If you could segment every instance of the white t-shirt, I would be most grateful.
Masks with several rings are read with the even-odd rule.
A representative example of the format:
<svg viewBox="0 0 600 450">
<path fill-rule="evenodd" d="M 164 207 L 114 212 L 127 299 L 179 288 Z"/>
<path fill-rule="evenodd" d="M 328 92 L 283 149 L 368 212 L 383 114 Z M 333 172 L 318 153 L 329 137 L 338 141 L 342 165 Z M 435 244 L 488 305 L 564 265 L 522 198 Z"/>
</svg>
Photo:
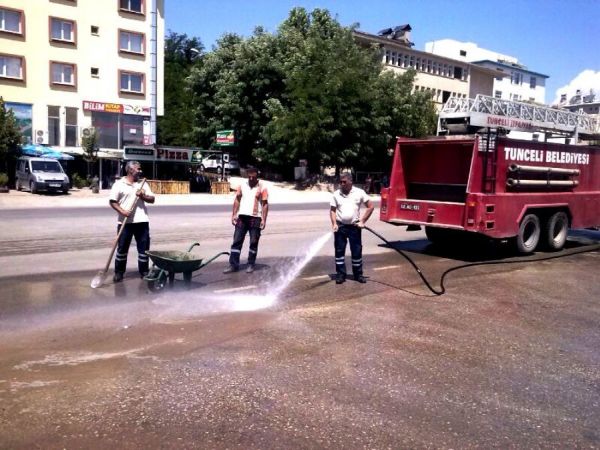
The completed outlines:
<svg viewBox="0 0 600 450">
<path fill-rule="evenodd" d="M 136 197 L 136 192 L 142 187 L 140 182 L 130 184 L 126 177 L 122 177 L 113 184 L 109 199 L 111 201 L 117 201 L 121 207 L 126 210 L 130 210 Z M 146 205 L 143 199 L 140 198 L 137 203 L 136 209 L 133 218 L 128 220 L 129 223 L 149 222 Z M 143 187 L 146 195 L 153 196 L 150 186 L 146 181 Z M 124 216 L 119 214 L 118 223 L 123 223 Z"/>
<path fill-rule="evenodd" d="M 336 219 L 337 221 L 347 225 L 359 222 L 360 218 L 359 214 L 361 205 L 365 204 L 371 199 L 364 190 L 353 186 L 348 194 L 345 194 L 339 189 L 334 192 L 330 205 L 331 206 L 336 208 Z"/>
<path fill-rule="evenodd" d="M 250 187 L 249 183 L 246 179 L 236 190 L 236 196 L 241 195 L 239 210 L 237 215 L 244 215 L 256 217 L 261 217 L 262 207 L 262 201 L 268 201 L 268 190 L 260 180 L 254 187 Z"/>
</svg>

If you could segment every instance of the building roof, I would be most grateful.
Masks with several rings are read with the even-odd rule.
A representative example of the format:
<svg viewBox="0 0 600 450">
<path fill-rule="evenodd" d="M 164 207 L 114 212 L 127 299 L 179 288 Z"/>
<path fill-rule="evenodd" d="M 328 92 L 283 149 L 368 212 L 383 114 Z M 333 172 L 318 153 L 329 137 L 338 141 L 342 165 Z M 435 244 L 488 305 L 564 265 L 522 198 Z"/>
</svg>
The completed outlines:
<svg viewBox="0 0 600 450">
<path fill-rule="evenodd" d="M 502 76 L 504 77 L 509 75 L 471 63 L 464 61 L 450 58 L 433 53 L 417 50 L 406 45 L 405 45 L 400 41 L 391 40 L 383 37 L 360 31 L 354 30 L 353 34 L 364 41 L 373 42 L 390 47 L 395 47 L 399 49 L 408 50 L 415 54 L 425 56 L 457 65 L 466 66 L 473 70 L 496 77 Z"/>
<path fill-rule="evenodd" d="M 478 61 L 473 61 L 472 64 L 477 64 L 488 63 L 513 70 L 517 70 L 545 78 L 549 78 L 549 76 L 541 73 L 532 71 L 528 69 L 523 66 L 509 64 L 497 61 L 487 60 L 480 60 Z"/>
</svg>

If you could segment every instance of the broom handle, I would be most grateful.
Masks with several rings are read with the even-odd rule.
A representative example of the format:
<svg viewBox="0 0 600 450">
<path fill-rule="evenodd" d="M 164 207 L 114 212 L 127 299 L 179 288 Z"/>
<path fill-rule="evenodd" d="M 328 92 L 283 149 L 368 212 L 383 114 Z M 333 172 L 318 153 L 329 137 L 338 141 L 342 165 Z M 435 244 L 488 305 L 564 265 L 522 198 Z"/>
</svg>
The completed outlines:
<svg viewBox="0 0 600 450">
<path fill-rule="evenodd" d="M 116 238 L 114 242 L 108 259 L 105 267 L 104 272 L 107 272 L 110 266 L 113 256 L 115 252 L 121 235 L 125 227 L 127 221 L 131 216 L 125 217 L 120 228 Z M 138 199 L 139 201 L 139 196 L 136 195 L 136 197 L 129 212 L 133 213 L 137 205 Z M 143 178 L 139 189 L 142 189 L 146 182 L 146 178 Z"/>
</svg>

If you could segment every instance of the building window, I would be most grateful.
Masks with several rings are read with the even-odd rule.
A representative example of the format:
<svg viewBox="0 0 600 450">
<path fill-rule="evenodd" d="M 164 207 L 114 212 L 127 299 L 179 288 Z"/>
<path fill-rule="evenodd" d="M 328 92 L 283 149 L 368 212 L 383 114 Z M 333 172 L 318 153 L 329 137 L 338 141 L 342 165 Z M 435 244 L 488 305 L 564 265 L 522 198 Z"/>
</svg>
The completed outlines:
<svg viewBox="0 0 600 450">
<path fill-rule="evenodd" d="M 410 67 L 414 67 L 414 56 L 410 56 L 409 65 Z"/>
<path fill-rule="evenodd" d="M 99 76 L 99 68 L 95 67 L 92 67 L 90 72 L 92 77 L 98 78 Z"/>
<path fill-rule="evenodd" d="M 78 146 L 77 144 L 78 116 L 77 118 L 78 108 L 66 107 L 66 117 L 65 142 L 65 146 L 74 147 Z"/>
<path fill-rule="evenodd" d="M 512 100 L 517 101 L 519 101 L 521 99 L 521 95 L 519 94 L 514 94 L 513 92 L 512 96 Z"/>
<path fill-rule="evenodd" d="M 464 50 L 460 50 L 460 56 L 466 57 L 467 56 L 467 52 Z"/>
<path fill-rule="evenodd" d="M 24 16 L 23 11 L 10 9 L 6 8 L 0 8 L 0 31 L 13 34 L 24 35 Z"/>
<path fill-rule="evenodd" d="M 522 84 L 522 74 L 518 72 L 512 72 L 511 75 L 511 83 L 514 84 L 518 84 L 518 85 Z"/>
<path fill-rule="evenodd" d="M 144 0 L 119 0 L 119 5 L 120 9 L 127 12 L 131 12 L 135 13 L 144 14 Z"/>
<path fill-rule="evenodd" d="M 126 145 L 139 144 L 143 144 L 143 122 L 147 117 L 135 115 L 131 115 L 101 112 L 92 112 L 92 124 L 98 132 L 99 147 L 116 149 L 121 148 Z"/>
<path fill-rule="evenodd" d="M 57 146 L 60 145 L 60 106 L 48 106 L 48 144 Z"/>
<path fill-rule="evenodd" d="M 454 78 L 457 79 L 462 79 L 463 77 L 463 69 L 460 67 L 456 67 L 455 65 L 454 70 Z"/>
<path fill-rule="evenodd" d="M 502 91 L 496 90 L 494 94 L 494 97 L 500 99 L 502 96 Z"/>
<path fill-rule="evenodd" d="M 121 116 L 122 134 L 121 132 L 122 140 L 122 146 L 131 145 L 139 145 L 143 144 L 143 124 L 144 118 L 143 116 L 122 114 Z"/>
<path fill-rule="evenodd" d="M 99 35 L 99 27 L 97 26 L 92 25 L 91 28 L 91 34 L 97 36 Z"/>
<path fill-rule="evenodd" d="M 61 85 L 76 86 L 76 68 L 75 64 L 55 62 L 51 62 L 51 84 Z"/>
<path fill-rule="evenodd" d="M 18 80 L 25 80 L 24 58 L 20 56 L 4 55 L 0 53 L 0 77 Z"/>
<path fill-rule="evenodd" d="M 119 50 L 122 52 L 127 52 L 139 54 L 144 54 L 145 51 L 144 46 L 145 48 L 144 41 L 145 41 L 144 34 L 129 31 L 119 30 Z"/>
<path fill-rule="evenodd" d="M 75 32 L 76 26 L 74 21 L 59 18 L 51 17 L 50 20 L 50 37 L 52 41 L 57 41 L 61 42 L 74 43 L 76 42 L 76 34 Z"/>
<path fill-rule="evenodd" d="M 120 71 L 120 91 L 124 93 L 144 94 L 144 74 L 139 73 Z"/>
<path fill-rule="evenodd" d="M 530 88 L 535 89 L 537 84 L 537 80 L 535 76 L 534 78 L 533 75 L 530 79 Z"/>
</svg>

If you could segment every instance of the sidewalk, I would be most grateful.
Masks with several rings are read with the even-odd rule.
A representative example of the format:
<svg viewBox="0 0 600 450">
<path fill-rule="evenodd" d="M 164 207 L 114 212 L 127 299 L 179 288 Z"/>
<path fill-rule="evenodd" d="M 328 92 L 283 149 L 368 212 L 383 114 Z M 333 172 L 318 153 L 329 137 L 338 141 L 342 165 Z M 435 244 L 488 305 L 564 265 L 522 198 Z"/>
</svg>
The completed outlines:
<svg viewBox="0 0 600 450">
<path fill-rule="evenodd" d="M 69 195 L 47 194 L 34 194 L 12 190 L 7 194 L 0 194 L 0 210 L 7 209 L 87 207 L 101 207 L 108 206 L 108 201 L 110 190 L 103 190 L 96 195 L 88 188 L 82 189 L 70 189 Z M 320 203 L 328 203 L 332 196 L 325 185 L 320 192 L 318 189 L 300 191 L 295 189 L 292 183 L 278 183 L 263 181 L 269 189 L 269 203 L 274 204 Z M 231 205 L 234 197 L 234 190 L 228 195 L 213 195 L 204 193 L 157 195 L 155 205 Z M 239 177 L 232 177 L 230 181 L 232 189 L 236 188 L 244 179 Z M 373 201 L 378 201 L 379 196 L 372 196 Z"/>
</svg>

